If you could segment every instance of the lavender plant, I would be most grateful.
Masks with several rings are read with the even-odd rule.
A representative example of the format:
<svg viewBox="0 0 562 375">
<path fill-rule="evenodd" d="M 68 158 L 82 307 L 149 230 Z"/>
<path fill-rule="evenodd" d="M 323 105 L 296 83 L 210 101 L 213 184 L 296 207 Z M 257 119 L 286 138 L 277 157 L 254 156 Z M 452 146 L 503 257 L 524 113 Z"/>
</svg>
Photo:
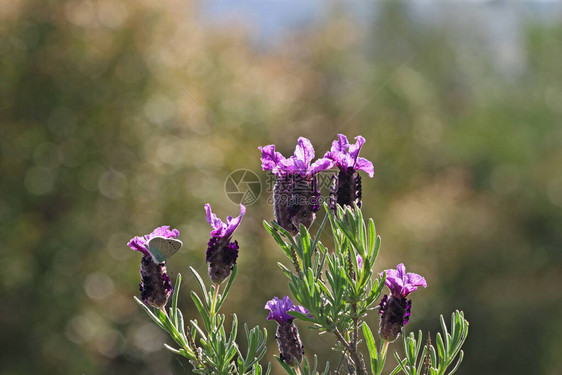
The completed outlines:
<svg viewBox="0 0 562 375">
<path fill-rule="evenodd" d="M 338 140 L 333 142 L 331 150 L 322 158 L 333 161 L 331 166 L 337 166 L 339 171 L 332 178 L 333 182 L 330 194 L 330 204 L 324 204 L 326 214 L 315 235 L 311 235 L 309 228 L 311 223 L 299 225 L 298 232 L 280 222 L 277 213 L 287 207 L 275 207 L 276 221 L 264 222 L 264 226 L 283 251 L 292 265 L 293 270 L 279 262 L 279 266 L 289 281 L 289 287 L 295 299 L 302 305 L 297 309 L 287 309 L 286 314 L 311 324 L 311 328 L 334 335 L 334 349 L 342 353 L 334 373 L 367 374 L 366 362 L 361 352 L 360 344 L 364 341 L 367 347 L 372 375 L 382 374 L 387 357 L 389 345 L 397 339 L 410 319 L 412 311 L 412 301 L 406 298 L 420 286 L 427 287 L 426 279 L 416 273 L 406 273 L 404 264 L 398 264 L 397 269 L 374 273 L 374 267 L 381 245 L 381 237 L 377 236 L 373 220 L 369 219 L 367 224 L 360 209 L 362 197 L 360 171 L 366 172 L 371 177 L 375 174 L 372 162 L 358 156 L 365 139 L 358 135 L 355 144 L 350 144 L 344 135 L 338 135 Z M 420 357 L 421 333 L 417 342 L 412 335 L 404 338 L 405 351 L 408 356 L 403 360 L 395 353 L 398 363 L 392 374 L 402 371 L 409 375 L 421 374 L 420 364 L 425 363 L 425 374 L 443 374 L 458 355 L 458 359 L 450 375 L 455 372 L 463 357 L 461 348 L 468 332 L 468 324 L 462 313 L 456 312 L 451 324 L 453 334 L 449 335 L 443 323 L 443 341 L 441 334 L 437 336 L 437 350 L 428 342 Z M 269 170 L 278 175 L 285 165 L 282 158 L 271 156 L 274 145 L 262 147 L 262 169 Z M 377 309 L 380 317 L 379 330 L 380 341 L 378 345 L 366 321 L 368 313 Z M 289 364 L 303 371 L 301 367 L 294 364 L 295 358 L 286 359 L 284 338 L 279 334 L 277 338 L 281 354 L 278 359 L 290 375 Z M 333 247 L 331 252 L 319 239 L 328 221 L 331 227 Z M 307 192 L 300 196 L 300 190 L 294 189 L 292 194 L 296 202 L 306 202 Z M 385 285 L 389 288 L 391 294 L 386 295 L 377 303 Z M 294 340 L 294 353 L 302 347 L 300 340 Z M 277 196 L 279 192 L 274 190 L 275 202 L 284 202 Z M 320 165 L 319 160 L 312 165 Z"/>
<path fill-rule="evenodd" d="M 269 312 L 267 319 L 277 321 L 276 337 L 280 355 L 274 357 L 289 375 L 320 375 L 316 354 L 310 362 L 305 355 L 296 320 L 307 322 L 313 330 L 334 335 L 334 351 L 340 354 L 333 374 L 381 375 L 384 369 L 390 344 L 403 335 L 404 359 L 394 352 L 397 363 L 391 375 L 402 372 L 408 375 L 448 375 L 456 372 L 464 356 L 461 348 L 468 334 L 468 324 L 462 312 L 457 311 L 452 315 L 450 333 L 441 315 L 442 333 L 436 335 L 436 349 L 429 336 L 422 350 L 423 333 L 405 335 L 404 330 L 412 315 L 412 301 L 409 297 L 419 286 L 428 287 L 425 278 L 415 273 L 407 272 L 404 264 L 382 272 L 373 271 L 382 244 L 372 219 L 365 221 L 361 210 L 362 186 L 359 171 L 363 171 L 373 178 L 374 170 L 372 162 L 358 156 L 366 140 L 359 135 L 354 145 L 342 134 L 323 157 L 313 162 L 314 151 L 310 140 L 300 137 L 293 156 L 285 158 L 271 145 L 260 147 L 262 168 L 277 175 L 274 190 L 274 221 L 264 221 L 264 226 L 289 260 L 291 267 L 277 263 L 287 279 L 289 288 L 298 306 L 287 296 L 272 299 L 264 305 Z M 164 345 L 167 349 L 188 359 L 197 374 L 270 374 L 270 363 L 264 371 L 260 363 L 266 352 L 267 330 L 256 327 L 250 330 L 244 325 L 248 349 L 243 354 L 237 341 L 238 319 L 234 313 L 229 331 L 225 325 L 225 316 L 219 313 L 236 278 L 239 244 L 231 238 L 245 214 L 245 207 L 241 204 L 238 218 L 228 217 L 225 223 L 211 211 L 210 204 L 205 204 L 207 219 L 212 228 L 206 256 L 211 284 L 209 288 L 194 269 L 190 268 L 201 289 L 201 294 L 190 292 L 201 319 L 201 324 L 194 318 L 186 325 L 177 304 L 181 279 L 178 274 L 175 290 L 166 274 L 165 261 L 181 247 L 178 230 L 160 227 L 149 235 L 134 238 L 128 243 L 131 248 L 142 253 L 141 268 L 141 299 L 134 298 L 155 322 L 171 336 L 178 347 Z M 329 204 L 323 203 L 325 214 L 314 236 L 309 230 L 321 205 L 321 199 L 316 174 L 335 166 L 339 169 L 332 177 Z M 379 316 L 378 343 L 366 321 L 372 311 L 377 311 Z M 332 234 L 331 249 L 319 240 L 328 223 Z M 164 309 L 173 290 L 171 307 Z M 330 367 L 327 362 L 322 374 L 327 375 Z M 380 298 L 386 285 L 390 292 Z M 221 284 L 227 280 L 226 286 L 221 290 Z M 365 348 L 369 358 L 364 359 Z"/>
<path fill-rule="evenodd" d="M 190 320 L 186 326 L 182 312 L 177 306 L 182 274 L 178 274 L 173 293 L 171 306 L 166 311 L 165 306 L 172 290 L 172 286 L 168 277 L 165 273 L 165 261 L 160 262 L 153 254 L 163 250 L 149 245 L 150 240 L 157 234 L 177 238 L 180 232 L 175 229 L 169 232 L 169 227 L 157 228 L 151 235 L 133 238 L 129 243 L 130 248 L 143 253 L 141 268 L 141 300 L 135 297 L 136 302 L 140 305 L 158 326 L 167 332 L 178 347 L 165 344 L 166 348 L 176 354 L 188 359 L 195 373 L 208 375 L 247 374 L 269 374 L 270 367 L 264 370 L 259 362 L 266 353 L 267 330 L 255 327 L 250 330 L 245 323 L 244 327 L 248 350 L 243 354 L 237 342 L 238 324 L 237 314 L 233 315 L 230 330 L 226 327 L 225 316 L 219 312 L 225 301 L 237 274 L 236 260 L 238 255 L 238 243 L 230 239 L 239 225 L 245 212 L 245 207 L 240 205 L 241 213 L 237 218 L 228 217 L 225 223 L 212 213 L 209 203 L 205 207 L 208 221 L 212 228 L 206 257 L 211 285 L 209 289 L 195 268 L 189 267 L 201 290 L 201 294 L 191 291 L 191 297 L 199 313 L 202 324 L 196 319 Z M 146 278 L 144 270 L 147 266 L 151 269 L 159 270 L 155 277 Z M 221 293 L 221 285 L 227 278 L 228 282 Z M 146 297 L 147 289 L 151 293 Z"/>
</svg>

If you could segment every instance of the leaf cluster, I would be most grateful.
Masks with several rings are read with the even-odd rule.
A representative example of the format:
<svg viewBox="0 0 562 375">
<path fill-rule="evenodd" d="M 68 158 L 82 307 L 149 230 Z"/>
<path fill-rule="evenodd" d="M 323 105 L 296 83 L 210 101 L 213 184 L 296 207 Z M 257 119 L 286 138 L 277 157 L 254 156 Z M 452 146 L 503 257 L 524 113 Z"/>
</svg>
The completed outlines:
<svg viewBox="0 0 562 375">
<path fill-rule="evenodd" d="M 222 294 L 219 290 L 220 286 L 214 283 L 208 291 L 199 274 L 192 267 L 190 269 L 201 288 L 203 299 L 195 292 L 191 290 L 191 297 L 201 317 L 202 327 L 196 319 L 190 320 L 186 329 L 182 313 L 177 307 L 177 303 L 181 281 L 181 274 L 177 274 L 176 287 L 172 296 L 172 304 L 168 313 L 163 309 L 151 309 L 136 297 L 134 298 L 160 328 L 166 331 L 180 348 L 174 348 L 165 344 L 167 349 L 190 360 L 195 373 L 209 375 L 252 374 L 256 375 L 269 374 L 270 366 L 264 371 L 259 363 L 266 353 L 267 330 L 255 327 L 250 330 L 245 323 L 244 328 L 248 348 L 246 353 L 242 353 L 237 343 L 238 321 L 236 314 L 233 314 L 230 330 L 225 329 L 225 316 L 218 313 L 225 301 L 237 273 L 236 265 Z"/>
<path fill-rule="evenodd" d="M 467 338 L 469 325 L 468 321 L 464 317 L 464 312 L 456 310 L 451 317 L 451 334 L 448 330 L 443 315 L 440 316 L 440 320 L 443 334 L 438 332 L 436 336 L 436 342 L 437 350 L 429 341 L 423 348 L 420 356 L 420 351 L 422 343 L 422 331 L 419 332 L 417 341 L 413 332 L 403 339 L 405 358 L 401 359 L 396 351 L 394 355 L 400 365 L 393 371 L 391 375 L 396 373 L 400 370 L 409 375 L 445 375 L 447 370 L 453 363 L 458 356 L 456 363 L 446 375 L 451 375 L 455 373 L 461 364 L 464 357 L 464 353 L 461 348 Z"/>
<path fill-rule="evenodd" d="M 289 313 L 302 320 L 312 323 L 314 328 L 323 331 L 333 332 L 337 330 L 345 334 L 352 330 L 356 320 L 364 317 L 368 310 L 376 308 L 372 305 L 381 294 L 384 283 L 384 275 L 375 275 L 373 269 L 381 244 L 380 236 L 377 236 L 374 223 L 371 219 L 366 226 L 360 210 L 348 208 L 344 210 L 339 206 L 336 215 L 325 205 L 326 215 L 314 237 L 302 224 L 297 235 L 293 237 L 290 233 L 275 222 L 264 222 L 264 226 L 282 249 L 295 268 L 295 273 L 279 262 L 280 268 L 289 280 L 289 287 L 296 300 L 309 311 L 310 315 L 293 312 Z M 329 220 L 331 226 L 334 240 L 334 251 L 330 252 L 320 240 L 320 234 Z M 358 254 L 363 262 L 358 261 Z"/>
</svg>

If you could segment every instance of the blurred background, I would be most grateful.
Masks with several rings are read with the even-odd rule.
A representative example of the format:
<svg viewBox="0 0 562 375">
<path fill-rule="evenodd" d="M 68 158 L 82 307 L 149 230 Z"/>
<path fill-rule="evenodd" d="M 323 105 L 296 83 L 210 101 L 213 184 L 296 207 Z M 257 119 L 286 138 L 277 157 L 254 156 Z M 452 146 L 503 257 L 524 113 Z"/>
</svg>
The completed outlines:
<svg viewBox="0 0 562 375">
<path fill-rule="evenodd" d="M 375 178 L 363 177 L 364 214 L 374 219 L 383 244 L 377 271 L 404 262 L 409 270 L 424 275 L 430 286 L 413 294 L 413 315 L 407 330 L 439 330 L 439 313 L 448 317 L 456 309 L 464 310 L 471 326 L 460 374 L 562 374 L 561 272 L 562 222 L 562 3 L 551 1 L 390 2 L 265 0 L 221 1 L 13 0 L 0 3 L 0 264 L 0 331 L 0 374 L 190 374 L 190 364 L 162 349 L 170 341 L 132 300 L 138 293 L 140 256 L 125 245 L 132 236 L 150 233 L 155 226 L 168 225 L 180 229 L 184 247 L 167 265 L 173 279 L 180 271 L 184 277 L 180 304 L 187 318 L 197 317 L 187 291 L 195 286 L 187 267 L 192 266 L 205 275 L 204 255 L 209 233 L 202 206 L 209 201 L 220 218 L 240 213 L 224 192 L 225 181 L 230 173 L 243 167 L 255 172 L 263 182 L 262 197 L 249 208 L 236 237 L 240 244 L 239 275 L 224 312 L 238 312 L 239 321 L 268 328 L 270 336 L 269 360 L 277 352 L 274 322 L 266 321 L 265 301 L 291 293 L 275 262 L 287 260 L 263 229 L 262 221 L 274 218 L 266 185 L 268 175 L 260 169 L 258 146 L 273 143 L 286 155 L 291 155 L 298 136 L 309 137 L 321 157 L 339 131 L 351 138 L 361 134 L 368 140 L 361 153 L 375 164 Z M 335 366 L 340 359 L 330 351 L 334 338 L 310 332 L 299 324 L 306 351 Z M 367 321 L 376 330 L 378 317 L 374 314 Z M 283 373 L 275 363 L 273 374 Z"/>
</svg>

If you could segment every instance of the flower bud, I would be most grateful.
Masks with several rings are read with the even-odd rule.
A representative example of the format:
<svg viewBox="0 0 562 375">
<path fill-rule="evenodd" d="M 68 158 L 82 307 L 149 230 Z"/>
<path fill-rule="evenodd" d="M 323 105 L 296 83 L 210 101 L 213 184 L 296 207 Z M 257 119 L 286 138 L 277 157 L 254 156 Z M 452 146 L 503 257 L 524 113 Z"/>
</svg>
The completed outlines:
<svg viewBox="0 0 562 375">
<path fill-rule="evenodd" d="M 420 275 L 413 273 L 406 273 L 405 265 L 399 264 L 396 269 L 385 270 L 386 274 L 385 284 L 391 291 L 390 295 L 385 295 L 382 299 L 379 305 L 380 322 L 379 333 L 382 339 L 391 342 L 396 340 L 400 334 L 404 325 L 408 323 L 411 312 L 412 301 L 405 298 L 411 293 L 416 290 L 420 286 L 427 287 L 426 280 Z"/>
<path fill-rule="evenodd" d="M 411 300 L 407 300 L 405 297 L 399 296 L 389 296 L 385 295 L 381 301 L 379 313 L 380 317 L 379 335 L 385 340 L 391 342 L 395 341 L 399 336 L 402 330 L 402 327 L 408 322 L 411 308 Z"/>
<path fill-rule="evenodd" d="M 298 330 L 292 319 L 278 325 L 276 337 L 280 354 L 280 359 L 291 366 L 295 366 L 301 362 L 304 352 L 304 348 L 301 342 Z"/>
<path fill-rule="evenodd" d="M 320 205 L 319 193 L 317 183 L 316 174 L 332 167 L 333 161 L 327 158 L 321 158 L 312 163 L 315 153 L 311 142 L 306 138 L 300 136 L 293 156 L 286 158 L 275 150 L 275 145 L 268 145 L 259 148 L 262 153 L 261 161 L 263 170 L 271 170 L 276 176 L 276 181 L 273 193 L 275 219 L 279 225 L 295 236 L 298 232 L 301 223 L 308 228 L 313 222 Z"/>
<path fill-rule="evenodd" d="M 239 247 L 237 241 L 230 242 L 232 235 L 239 225 L 245 212 L 245 207 L 240 205 L 241 214 L 236 218 L 228 217 L 225 224 L 212 212 L 210 204 L 206 204 L 205 207 L 208 222 L 212 228 L 210 240 L 208 242 L 208 246 L 206 254 L 206 261 L 208 264 L 208 271 L 211 281 L 216 284 L 222 283 L 230 274 L 237 260 Z"/>
<path fill-rule="evenodd" d="M 150 306 L 157 308 L 162 308 L 166 305 L 167 301 L 173 290 L 172 283 L 166 272 L 165 262 L 156 263 L 154 256 L 150 252 L 150 243 L 158 238 L 171 239 L 175 239 L 180 235 L 177 229 L 170 230 L 170 226 L 162 226 L 157 228 L 151 233 L 147 235 L 134 237 L 128 242 L 128 246 L 132 249 L 142 254 L 140 269 L 141 281 L 140 285 L 141 299 Z"/>
<path fill-rule="evenodd" d="M 166 268 L 164 263 L 158 264 L 155 263 L 150 255 L 143 255 L 140 268 L 141 282 L 140 284 L 141 300 L 151 306 L 157 308 L 163 308 L 166 304 L 173 290 L 172 284 L 170 279 L 166 273 Z"/>
<path fill-rule="evenodd" d="M 275 297 L 266 303 L 265 309 L 271 310 L 267 320 L 276 320 L 278 324 L 276 338 L 278 343 L 280 354 L 280 359 L 289 365 L 294 366 L 298 365 L 301 361 L 304 353 L 304 349 L 296 326 L 294 323 L 294 317 L 287 313 L 290 311 L 296 311 L 305 314 L 310 314 L 303 306 L 294 305 L 287 295 L 282 299 Z"/>
<path fill-rule="evenodd" d="M 333 141 L 331 150 L 323 156 L 333 161 L 335 166 L 339 167 L 339 174 L 333 176 L 333 181 L 330 193 L 330 208 L 335 212 L 337 203 L 343 207 L 345 205 L 353 207 L 354 202 L 359 207 L 361 206 L 362 192 L 361 178 L 358 171 L 361 170 L 367 173 L 370 177 L 374 177 L 374 168 L 372 163 L 366 159 L 358 156 L 365 140 L 362 136 L 357 136 L 355 145 L 350 143 L 345 135 L 338 134 L 338 140 Z"/>
</svg>

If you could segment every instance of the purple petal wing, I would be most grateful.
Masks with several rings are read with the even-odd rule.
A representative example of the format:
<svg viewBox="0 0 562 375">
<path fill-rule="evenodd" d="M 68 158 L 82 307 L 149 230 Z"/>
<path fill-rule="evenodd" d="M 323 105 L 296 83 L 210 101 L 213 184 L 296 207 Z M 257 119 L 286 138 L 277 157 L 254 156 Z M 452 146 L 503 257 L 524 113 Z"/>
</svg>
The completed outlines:
<svg viewBox="0 0 562 375">
<path fill-rule="evenodd" d="M 317 160 L 308 168 L 308 175 L 313 175 L 322 171 L 329 169 L 334 165 L 334 161 L 328 158 L 321 158 Z"/>
<path fill-rule="evenodd" d="M 299 312 L 303 314 L 309 314 L 309 311 L 303 307 L 294 305 L 288 296 L 285 296 L 282 300 L 276 297 L 266 303 L 265 308 L 271 311 L 267 319 L 270 320 L 276 320 L 280 324 L 294 319 L 295 318 L 287 313 L 289 311 L 295 311 Z"/>
<path fill-rule="evenodd" d="M 270 313 L 267 319 L 270 320 L 276 320 L 280 324 L 286 321 L 293 319 L 294 318 L 286 313 L 287 310 L 293 307 L 293 304 L 287 296 L 281 300 L 277 297 L 275 297 L 271 300 L 266 303 L 265 308 L 270 310 Z"/>
<path fill-rule="evenodd" d="M 356 162 L 354 168 L 356 170 L 361 170 L 365 172 L 372 178 L 374 175 L 374 168 L 372 162 L 371 162 L 364 158 L 360 157 L 356 159 Z"/>
<path fill-rule="evenodd" d="M 406 295 L 416 290 L 420 286 L 427 287 L 427 283 L 424 277 L 414 273 L 408 273 L 406 276 L 406 281 L 404 287 L 404 291 L 405 295 Z"/>
<path fill-rule="evenodd" d="M 222 237 L 224 232 L 225 226 L 221 219 L 220 219 L 215 215 L 217 214 L 212 213 L 210 204 L 206 203 L 208 204 L 205 204 L 206 216 L 208 222 L 211 226 L 212 227 L 211 236 L 214 237 Z"/>
<path fill-rule="evenodd" d="M 356 138 L 355 136 L 356 142 L 355 144 L 350 144 L 348 148 L 348 152 L 351 157 L 353 160 L 357 159 L 359 153 L 361 148 L 365 142 L 365 138 L 361 136 L 357 136 Z"/>
<path fill-rule="evenodd" d="M 130 248 L 134 250 L 142 253 L 146 255 L 150 255 L 149 254 L 147 246 L 147 241 L 144 236 L 136 236 L 130 240 L 127 244 Z"/>
<path fill-rule="evenodd" d="M 222 235 L 225 237 L 230 237 L 235 230 L 236 230 L 240 223 L 246 211 L 246 209 L 244 205 L 240 204 L 240 215 L 236 218 L 228 217 L 226 225 L 226 230 L 224 234 Z"/>
<path fill-rule="evenodd" d="M 341 134 L 338 134 L 338 140 L 333 141 L 331 151 L 334 152 L 346 152 L 349 146 L 349 144 L 348 140 L 346 136 Z"/>
<path fill-rule="evenodd" d="M 300 137 L 296 146 L 294 154 L 295 158 L 300 160 L 308 167 L 315 155 L 314 149 L 309 139 L 304 137 Z"/>
<path fill-rule="evenodd" d="M 262 147 L 258 147 L 262 154 L 261 160 L 262 164 L 262 170 L 272 170 L 275 174 L 279 163 L 286 159 L 280 153 L 275 151 L 275 145 L 267 145 Z"/>
<path fill-rule="evenodd" d="M 405 280 L 404 279 L 406 275 L 406 269 L 404 264 L 402 263 L 401 263 L 397 265 L 398 277 L 403 280 Z"/>
<path fill-rule="evenodd" d="M 386 275 L 385 285 L 390 289 L 392 293 L 400 293 L 403 287 L 403 279 L 401 275 L 399 270 L 393 269 L 390 269 L 386 270 L 387 277 Z"/>
<path fill-rule="evenodd" d="M 162 226 L 155 229 L 154 229 L 152 233 L 146 236 L 147 240 L 148 240 L 154 237 L 176 238 L 179 236 L 179 231 L 176 229 L 170 230 L 170 226 Z"/>
</svg>

